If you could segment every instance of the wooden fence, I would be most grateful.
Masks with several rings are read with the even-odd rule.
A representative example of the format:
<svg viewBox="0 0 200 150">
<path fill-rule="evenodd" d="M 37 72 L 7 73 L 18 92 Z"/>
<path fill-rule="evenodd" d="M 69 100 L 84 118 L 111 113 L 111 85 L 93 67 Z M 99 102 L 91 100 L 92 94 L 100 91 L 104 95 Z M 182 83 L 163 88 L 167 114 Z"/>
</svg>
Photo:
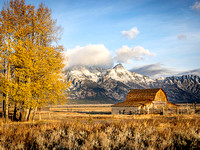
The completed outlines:
<svg viewBox="0 0 200 150">
<path fill-rule="evenodd" d="M 183 104 L 179 105 L 178 103 L 177 107 L 169 107 L 165 106 L 157 108 L 157 107 L 142 109 L 135 109 L 129 110 L 131 109 L 127 110 L 129 109 L 120 110 L 119 113 L 120 114 L 132 115 L 133 114 L 159 114 L 163 115 L 176 114 L 200 114 L 200 104 L 194 103 L 190 104 Z"/>
<path fill-rule="evenodd" d="M 121 112 L 118 114 L 124 114 L 128 115 L 137 114 L 161 114 L 165 115 L 172 114 L 200 114 L 200 103 L 185 103 L 183 104 L 177 104 L 177 107 L 168 107 L 166 106 L 157 108 L 139 109 L 119 111 Z M 87 105 L 59 105 L 52 108 L 65 108 L 70 110 L 71 109 L 75 107 L 86 107 L 86 109 L 90 107 L 111 107 L 112 105 L 113 104 L 106 105 L 108 104 L 101 104 L 97 105 L 89 104 Z M 45 107 L 41 109 L 37 109 L 40 111 L 50 111 L 51 109 L 51 107 Z M 2 107 L 0 104 L 0 117 L 2 114 Z M 9 112 L 13 112 L 13 107 L 10 107 L 9 110 Z"/>
</svg>

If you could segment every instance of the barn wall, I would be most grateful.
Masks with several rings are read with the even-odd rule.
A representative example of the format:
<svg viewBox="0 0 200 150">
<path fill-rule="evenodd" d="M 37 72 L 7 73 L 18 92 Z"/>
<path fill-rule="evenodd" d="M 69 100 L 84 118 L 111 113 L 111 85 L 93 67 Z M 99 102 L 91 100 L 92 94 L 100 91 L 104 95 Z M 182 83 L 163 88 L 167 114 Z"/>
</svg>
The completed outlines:
<svg viewBox="0 0 200 150">
<path fill-rule="evenodd" d="M 163 108 L 165 108 L 166 104 L 166 102 L 162 102 L 154 101 L 150 104 L 142 107 L 112 107 L 112 114 L 122 114 L 129 115 L 133 114 L 131 115 L 136 114 L 159 114 L 163 113 Z"/>
<path fill-rule="evenodd" d="M 157 101 L 167 101 L 167 98 L 164 92 L 160 89 L 157 93 L 154 100 Z"/>
<path fill-rule="evenodd" d="M 136 113 L 138 109 L 138 107 L 112 107 L 112 114 L 127 114 L 128 115 L 129 114 Z"/>
<path fill-rule="evenodd" d="M 149 108 L 161 109 L 162 108 L 167 106 L 167 102 L 163 101 L 153 101 L 149 106 Z"/>
</svg>

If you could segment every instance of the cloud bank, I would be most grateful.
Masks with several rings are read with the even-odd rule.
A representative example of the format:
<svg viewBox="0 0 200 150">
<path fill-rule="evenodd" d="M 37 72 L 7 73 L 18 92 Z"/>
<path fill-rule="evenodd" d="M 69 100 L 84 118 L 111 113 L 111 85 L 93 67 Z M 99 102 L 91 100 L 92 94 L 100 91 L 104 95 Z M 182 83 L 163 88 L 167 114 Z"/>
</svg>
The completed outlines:
<svg viewBox="0 0 200 150">
<path fill-rule="evenodd" d="M 200 12 L 200 2 L 195 2 L 194 5 L 191 6 L 191 10 L 192 9 L 196 11 Z"/>
<path fill-rule="evenodd" d="M 146 49 L 141 46 L 137 46 L 132 48 L 127 46 L 123 46 L 117 50 L 112 58 L 111 53 L 103 44 L 99 44 L 93 45 L 94 44 L 90 44 L 82 47 L 80 46 L 76 46 L 76 47 L 65 52 L 64 53 L 65 61 L 64 63 L 66 64 L 65 68 L 70 68 L 76 66 L 95 66 L 105 68 L 110 68 L 112 67 L 114 63 L 121 63 L 132 64 L 132 61 L 137 60 L 145 60 L 147 56 L 152 56 L 156 55 L 152 53 L 147 49 Z"/>
<path fill-rule="evenodd" d="M 80 66 L 78 65 L 85 66 L 96 66 L 106 68 L 112 67 L 113 65 L 113 61 L 110 53 L 106 47 L 104 45 L 100 44 L 95 45 L 89 44 L 88 46 L 82 47 L 78 46 L 73 49 L 68 50 L 65 55 L 67 55 L 68 60 L 67 61 L 66 68 L 69 68 L 75 66 Z"/>
<path fill-rule="evenodd" d="M 179 75 L 189 75 L 193 74 L 194 75 L 200 76 L 200 68 L 196 69 L 184 71 L 178 74 Z"/>
<path fill-rule="evenodd" d="M 105 46 L 101 44 L 98 44 L 94 45 L 90 44 L 83 47 L 78 46 L 73 49 L 71 49 L 64 53 L 64 54 L 66 58 L 66 67 L 64 68 L 70 68 L 76 66 L 93 66 L 105 68 L 109 68 L 113 67 L 113 63 L 115 62 L 122 63 L 131 63 L 133 59 L 134 60 L 144 60 L 145 55 L 146 56 L 152 56 L 156 55 L 152 53 L 147 49 L 142 48 L 144 47 L 138 46 L 137 46 L 133 48 L 127 47 L 129 46 L 124 46 L 116 51 L 116 56 L 112 59 L 111 54 L 109 51 Z M 164 66 L 160 63 L 155 63 L 157 64 L 153 64 L 145 65 L 140 67 L 136 67 L 130 70 L 131 71 L 154 78 L 164 77 L 176 75 L 180 76 L 181 75 L 191 74 L 200 76 L 200 68 L 192 70 L 187 70 L 183 71 L 179 70 L 179 71 L 174 69 L 168 68 Z"/>
<path fill-rule="evenodd" d="M 130 64 L 133 59 L 136 60 L 144 60 L 144 56 L 152 56 L 156 55 L 152 53 L 147 49 L 142 48 L 144 47 L 138 46 L 137 46 L 133 48 L 131 48 L 127 46 L 122 46 L 122 48 L 121 48 L 116 51 L 116 55 L 115 60 L 119 63 L 126 63 Z"/>
<path fill-rule="evenodd" d="M 122 36 L 125 37 L 132 39 L 136 38 L 136 37 L 139 33 L 139 29 L 138 31 L 137 27 L 134 27 L 128 31 L 121 31 Z"/>
<path fill-rule="evenodd" d="M 180 71 L 169 68 L 168 68 L 164 66 L 160 63 L 155 63 L 157 64 L 151 64 L 140 67 L 134 68 L 129 71 L 140 73 L 138 74 L 140 74 L 148 76 L 152 78 L 166 77 L 173 76 L 190 75 L 196 75 L 200 76 L 200 68 L 192 70 Z"/>
<path fill-rule="evenodd" d="M 136 72 L 140 74 L 155 78 L 157 78 L 163 76 L 170 76 L 174 74 L 176 74 L 176 72 L 171 69 L 163 67 L 160 63 L 155 63 L 157 64 L 151 64 L 136 68 L 134 68 L 130 71 Z"/>
</svg>

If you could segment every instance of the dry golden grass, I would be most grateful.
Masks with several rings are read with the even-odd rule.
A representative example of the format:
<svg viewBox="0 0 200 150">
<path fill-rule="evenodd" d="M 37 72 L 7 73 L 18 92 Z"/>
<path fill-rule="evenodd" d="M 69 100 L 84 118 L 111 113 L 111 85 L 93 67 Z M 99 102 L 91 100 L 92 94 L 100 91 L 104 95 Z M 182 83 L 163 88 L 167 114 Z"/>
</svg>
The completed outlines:
<svg viewBox="0 0 200 150">
<path fill-rule="evenodd" d="M 105 117 L 99 118 L 93 115 L 83 118 L 76 118 L 63 121 L 43 121 L 32 123 L 31 122 L 24 124 L 25 123 L 12 124 L 12 123 L 0 125 L 0 149 L 71 149 L 200 149 L 200 117 L 197 115 L 193 115 L 189 117 L 187 115 L 177 116 L 165 116 L 165 117 L 149 115 L 150 116 L 114 116 L 108 115 L 111 117 L 106 119 Z"/>
<path fill-rule="evenodd" d="M 200 115 L 196 114 L 190 115 L 170 115 L 166 116 L 156 115 L 123 115 L 99 114 L 94 112 L 106 112 L 111 108 L 97 107 L 88 109 L 88 108 L 79 108 L 78 112 L 74 109 L 67 111 L 63 108 L 54 108 L 49 112 L 42 112 L 42 120 L 38 122 L 38 115 L 35 122 L 24 122 L 22 123 L 9 121 L 6 125 L 1 118 L 0 120 L 0 149 L 85 149 L 158 149 L 200 149 Z M 87 112 L 93 112 L 90 114 Z"/>
</svg>

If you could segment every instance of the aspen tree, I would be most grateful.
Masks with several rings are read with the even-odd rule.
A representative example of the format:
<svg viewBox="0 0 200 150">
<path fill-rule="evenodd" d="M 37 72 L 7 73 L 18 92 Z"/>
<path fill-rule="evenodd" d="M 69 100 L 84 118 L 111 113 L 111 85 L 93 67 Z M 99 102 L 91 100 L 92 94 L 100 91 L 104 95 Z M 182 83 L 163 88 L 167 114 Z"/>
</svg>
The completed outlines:
<svg viewBox="0 0 200 150">
<path fill-rule="evenodd" d="M 63 63 L 63 58 L 61 53 L 63 50 L 62 46 L 56 44 L 59 39 L 59 27 L 56 26 L 56 21 L 51 18 L 51 10 L 46 7 L 42 4 L 36 9 L 31 5 L 26 5 L 24 0 L 17 0 L 13 1 L 11 0 L 7 9 L 1 11 L 0 22 L 0 43 L 1 67 L 1 80 L 2 84 L 1 89 L 5 99 L 4 101 L 7 106 L 9 100 L 17 107 L 21 110 L 20 120 L 27 120 L 30 118 L 31 110 L 51 103 L 55 103 L 60 100 L 65 99 L 64 92 L 69 85 L 70 84 L 65 82 L 61 73 L 64 66 Z M 14 118 L 16 118 L 16 109 L 15 107 Z"/>
<path fill-rule="evenodd" d="M 14 51 L 13 46 L 13 42 L 12 33 L 14 32 L 13 23 L 13 19 L 12 12 L 8 9 L 3 9 L 1 12 L 0 21 L 1 29 L 1 38 L 0 42 L 1 49 L 0 47 L 1 63 L 1 80 L 0 78 L 1 84 L 1 90 L 3 94 L 3 114 L 7 122 L 8 116 L 8 105 L 10 101 L 10 95 L 13 82 L 12 78 L 13 70 L 12 71 L 13 63 L 13 55 Z"/>
</svg>

